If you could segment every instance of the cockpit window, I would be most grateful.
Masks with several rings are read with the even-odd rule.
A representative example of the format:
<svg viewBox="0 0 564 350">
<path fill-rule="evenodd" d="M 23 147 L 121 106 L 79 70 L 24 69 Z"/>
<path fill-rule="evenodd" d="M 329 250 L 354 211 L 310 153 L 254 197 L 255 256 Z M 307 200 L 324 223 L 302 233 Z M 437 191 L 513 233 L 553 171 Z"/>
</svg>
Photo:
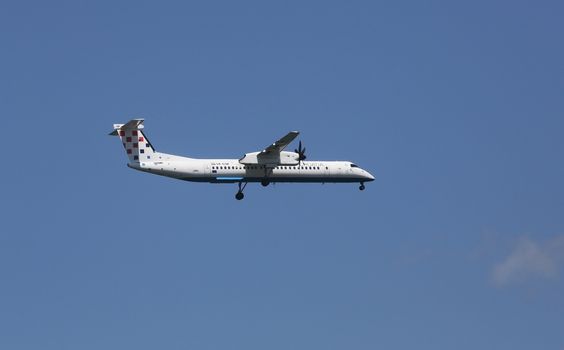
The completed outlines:
<svg viewBox="0 0 564 350">
<path fill-rule="evenodd" d="M 351 168 L 358 168 L 358 165 L 354 164 L 351 164 Z"/>
</svg>

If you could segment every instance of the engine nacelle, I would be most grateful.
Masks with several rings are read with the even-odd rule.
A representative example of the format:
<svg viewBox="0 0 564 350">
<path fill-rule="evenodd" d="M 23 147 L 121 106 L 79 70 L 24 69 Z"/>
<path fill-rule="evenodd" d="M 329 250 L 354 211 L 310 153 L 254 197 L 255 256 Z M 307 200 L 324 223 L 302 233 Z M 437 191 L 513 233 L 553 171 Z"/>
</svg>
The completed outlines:
<svg viewBox="0 0 564 350">
<path fill-rule="evenodd" d="M 281 151 L 283 152 L 272 154 L 261 154 L 261 152 L 254 152 L 245 154 L 239 161 L 241 164 L 250 165 L 256 164 L 263 165 L 270 165 L 274 166 L 279 165 L 297 165 L 299 162 L 299 156 L 296 152 L 291 152 Z"/>
</svg>

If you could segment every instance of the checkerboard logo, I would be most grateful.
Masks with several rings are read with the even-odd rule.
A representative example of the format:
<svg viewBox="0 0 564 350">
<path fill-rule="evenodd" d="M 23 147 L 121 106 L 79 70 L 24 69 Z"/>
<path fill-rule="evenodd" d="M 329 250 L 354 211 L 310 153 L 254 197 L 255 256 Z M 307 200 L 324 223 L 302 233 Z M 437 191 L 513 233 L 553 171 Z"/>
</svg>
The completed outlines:
<svg viewBox="0 0 564 350">
<path fill-rule="evenodd" d="M 130 163 L 135 163 L 137 164 L 143 161 L 150 160 L 152 156 L 155 152 L 152 146 L 148 141 L 142 130 L 143 128 L 143 119 L 136 119 L 124 124 L 114 124 L 114 131 L 109 135 L 114 135 L 119 137 L 122 143 L 128 157 Z"/>
</svg>

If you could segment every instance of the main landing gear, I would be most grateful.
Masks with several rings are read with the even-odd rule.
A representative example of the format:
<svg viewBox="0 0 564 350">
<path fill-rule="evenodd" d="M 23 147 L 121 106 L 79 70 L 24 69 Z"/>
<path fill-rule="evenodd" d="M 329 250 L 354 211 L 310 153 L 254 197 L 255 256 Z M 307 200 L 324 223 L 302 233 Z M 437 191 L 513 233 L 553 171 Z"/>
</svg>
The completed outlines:
<svg viewBox="0 0 564 350">
<path fill-rule="evenodd" d="M 360 191 L 364 191 L 365 190 L 365 186 L 363 182 L 361 182 L 359 188 Z"/>
<path fill-rule="evenodd" d="M 263 180 L 262 179 L 261 184 L 263 187 L 266 187 L 271 183 L 267 180 Z"/>
<path fill-rule="evenodd" d="M 244 198 L 244 194 L 243 191 L 245 188 L 247 184 L 247 182 L 244 183 L 244 186 L 242 182 L 239 182 L 238 187 L 238 191 L 235 196 L 236 199 L 238 200 L 242 200 Z"/>
</svg>

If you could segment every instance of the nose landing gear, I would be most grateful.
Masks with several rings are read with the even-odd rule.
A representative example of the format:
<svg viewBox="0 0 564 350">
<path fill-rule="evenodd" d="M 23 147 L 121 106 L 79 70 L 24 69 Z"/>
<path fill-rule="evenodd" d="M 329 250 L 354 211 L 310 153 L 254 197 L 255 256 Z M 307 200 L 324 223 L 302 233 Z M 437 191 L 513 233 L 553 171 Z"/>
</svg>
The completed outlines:
<svg viewBox="0 0 564 350">
<path fill-rule="evenodd" d="M 364 191 L 365 190 L 365 186 L 363 182 L 361 182 L 359 188 L 360 191 Z"/>
<path fill-rule="evenodd" d="M 238 191 L 235 196 L 236 199 L 238 200 L 242 200 L 244 197 L 244 195 L 243 191 L 245 188 L 247 184 L 247 181 L 243 186 L 242 182 L 239 182 L 238 187 Z"/>
</svg>

